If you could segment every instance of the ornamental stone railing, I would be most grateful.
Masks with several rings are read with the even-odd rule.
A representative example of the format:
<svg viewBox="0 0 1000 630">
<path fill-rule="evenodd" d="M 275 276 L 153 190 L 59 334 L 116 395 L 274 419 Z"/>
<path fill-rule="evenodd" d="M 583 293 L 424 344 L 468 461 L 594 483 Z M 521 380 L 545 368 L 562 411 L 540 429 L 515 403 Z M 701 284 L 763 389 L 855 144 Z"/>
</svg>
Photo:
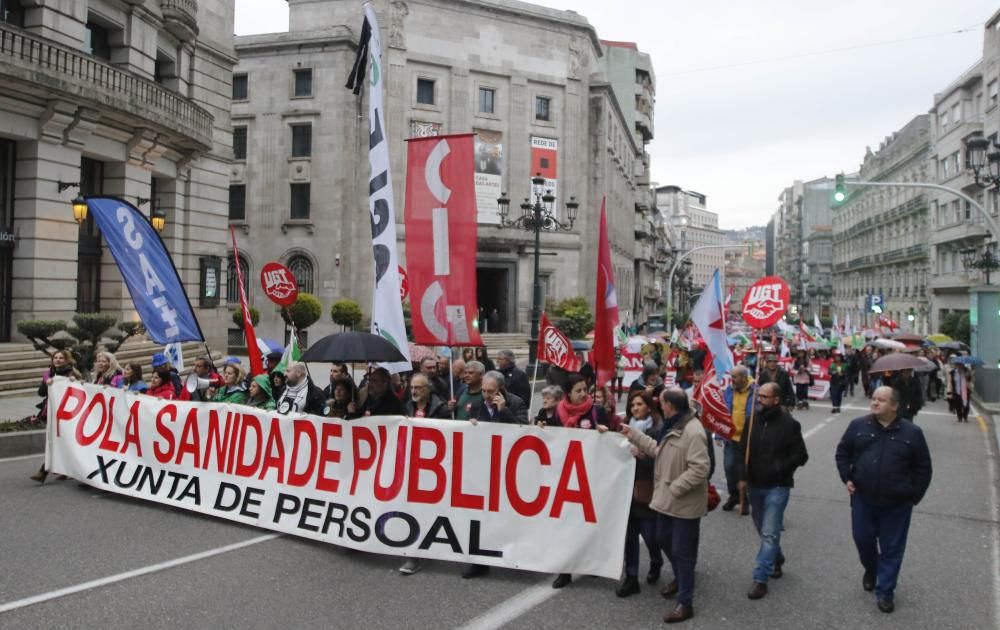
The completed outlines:
<svg viewBox="0 0 1000 630">
<path fill-rule="evenodd" d="M 100 109 L 110 109 L 127 116 L 141 119 L 136 126 L 160 127 L 183 137 L 191 148 L 206 150 L 212 147 L 213 115 L 179 94 L 130 71 L 121 69 L 81 51 L 29 34 L 18 28 L 0 24 L 0 79 L 8 83 L 12 80 L 26 84 L 25 91 L 38 93 L 40 87 L 44 96 L 54 96 Z"/>
</svg>

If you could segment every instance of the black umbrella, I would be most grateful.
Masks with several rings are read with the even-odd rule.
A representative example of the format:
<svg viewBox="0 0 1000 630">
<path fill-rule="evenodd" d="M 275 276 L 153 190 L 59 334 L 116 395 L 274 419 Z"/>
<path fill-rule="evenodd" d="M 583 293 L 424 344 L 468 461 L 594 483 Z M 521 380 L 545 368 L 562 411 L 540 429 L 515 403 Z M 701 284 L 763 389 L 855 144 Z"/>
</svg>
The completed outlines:
<svg viewBox="0 0 1000 630">
<path fill-rule="evenodd" d="M 312 344 L 301 357 L 301 361 L 322 362 L 395 362 L 406 361 L 404 357 L 396 346 L 384 338 L 368 333 L 350 331 L 333 334 L 325 337 Z"/>
<path fill-rule="evenodd" d="M 952 341 L 939 344 L 937 348 L 944 349 L 960 351 L 963 350 L 968 350 L 969 348 L 966 344 L 956 341 Z"/>
</svg>

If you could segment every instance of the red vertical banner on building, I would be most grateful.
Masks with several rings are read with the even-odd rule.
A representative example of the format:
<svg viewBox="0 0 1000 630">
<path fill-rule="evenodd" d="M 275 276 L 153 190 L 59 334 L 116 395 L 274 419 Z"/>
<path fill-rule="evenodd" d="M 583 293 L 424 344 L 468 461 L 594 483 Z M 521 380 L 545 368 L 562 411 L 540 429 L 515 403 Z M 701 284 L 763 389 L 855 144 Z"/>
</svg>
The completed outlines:
<svg viewBox="0 0 1000 630">
<path fill-rule="evenodd" d="M 472 323 L 478 312 L 476 277 L 477 233 L 477 210 L 474 173 L 474 134 L 455 135 L 408 139 L 406 196 L 404 213 L 407 267 L 409 279 L 412 325 L 414 342 L 425 345 L 480 346 L 482 342 L 478 331 Z"/>
<path fill-rule="evenodd" d="M 591 356 L 596 376 L 595 383 L 599 388 L 613 378 L 616 371 L 616 364 L 614 348 L 615 329 L 619 324 L 618 306 L 607 226 L 605 200 L 602 199 L 599 230 L 597 280 L 597 290 L 595 302 L 595 334 Z"/>
</svg>

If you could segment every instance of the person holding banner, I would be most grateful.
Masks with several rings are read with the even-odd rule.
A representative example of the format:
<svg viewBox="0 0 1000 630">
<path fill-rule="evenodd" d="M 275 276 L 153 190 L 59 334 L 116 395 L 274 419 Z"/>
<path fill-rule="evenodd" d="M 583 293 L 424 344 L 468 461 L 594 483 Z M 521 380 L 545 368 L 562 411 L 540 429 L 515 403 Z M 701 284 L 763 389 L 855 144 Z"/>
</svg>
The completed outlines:
<svg viewBox="0 0 1000 630">
<path fill-rule="evenodd" d="M 522 399 L 506 390 L 504 375 L 497 371 L 489 371 L 482 377 L 481 391 L 484 399 L 477 417 L 477 421 L 527 424 L 527 406 Z"/>
<path fill-rule="evenodd" d="M 118 362 L 116 358 L 112 353 L 105 351 L 101 351 L 96 354 L 95 358 L 94 373 L 92 379 L 92 383 L 100 385 L 115 387 L 120 387 L 124 378 Z"/>
<path fill-rule="evenodd" d="M 223 379 L 223 385 L 216 393 L 213 399 L 214 402 L 220 402 L 238 404 L 244 404 L 247 399 L 247 392 L 243 382 L 243 373 L 240 365 L 233 363 L 229 363 L 224 366 L 222 373 Z"/>
<path fill-rule="evenodd" d="M 248 399 L 246 404 L 255 408 L 266 410 L 276 410 L 276 404 L 272 395 L 270 381 L 267 374 L 261 374 L 254 377 L 251 381 L 248 393 Z"/>
<path fill-rule="evenodd" d="M 700 520 L 707 512 L 710 465 L 708 440 L 705 430 L 690 407 L 687 395 L 681 388 L 672 387 L 664 390 L 661 396 L 661 405 L 664 411 L 664 431 L 659 441 L 623 423 L 619 430 L 642 454 L 654 458 L 654 488 L 649 507 L 657 513 L 656 529 L 658 542 L 671 563 L 675 579 L 660 592 L 665 597 L 677 597 L 677 606 L 662 617 L 665 623 L 678 623 L 694 616 L 693 602 L 697 556 L 700 534 Z"/>
<path fill-rule="evenodd" d="M 390 390 L 391 376 L 388 370 L 382 366 L 373 370 L 369 376 L 365 389 L 362 395 L 363 400 L 360 404 L 353 401 L 349 406 L 349 419 L 371 416 L 390 415 L 404 415 L 404 406 L 401 400 Z M 304 393 L 298 393 L 294 402 L 297 406 L 291 411 L 303 410 L 307 413 L 317 413 L 311 410 L 315 402 L 307 401 Z M 299 382 L 293 382 L 293 372 L 290 367 L 288 376 L 289 380 L 286 390 L 286 400 L 292 387 L 300 387 Z M 310 385 L 302 366 L 302 382 L 307 389 Z M 279 411 L 282 409 L 279 403 Z M 310 398 L 314 397 L 309 393 Z"/>
<path fill-rule="evenodd" d="M 589 386 L 584 376 L 578 373 L 574 373 L 567 376 L 568 394 L 558 405 L 557 411 L 560 421 L 565 428 L 594 429 L 602 427 L 606 430 L 610 427 L 606 412 L 588 393 Z M 552 585 L 553 589 L 560 589 L 571 583 L 573 577 L 568 573 L 562 573 L 557 576 Z"/>
<path fill-rule="evenodd" d="M 150 382 L 150 386 L 145 393 L 156 398 L 167 400 L 173 400 L 177 397 L 171 379 L 171 374 L 167 370 L 159 369 L 153 371 Z"/>
<path fill-rule="evenodd" d="M 37 417 L 40 421 L 47 420 L 48 398 L 48 389 L 55 376 L 63 376 L 75 380 L 82 380 L 81 374 L 75 367 L 75 360 L 70 350 L 58 350 L 52 354 L 50 367 L 42 377 L 42 381 L 38 389 L 38 394 L 43 400 L 36 406 L 39 410 Z M 43 484 L 49 473 L 43 463 L 39 470 L 29 478 Z M 63 480 L 66 476 L 60 476 Z"/>
<path fill-rule="evenodd" d="M 542 389 L 541 394 L 541 407 L 533 420 L 535 426 L 561 426 L 558 415 L 557 409 L 558 405 L 564 397 L 564 393 L 561 387 L 554 385 L 549 385 Z"/>
<path fill-rule="evenodd" d="M 447 405 L 434 391 L 427 376 L 422 373 L 417 373 L 412 376 L 409 383 L 410 397 L 405 404 L 405 413 L 408 417 L 423 418 L 452 419 L 451 413 Z"/>
</svg>

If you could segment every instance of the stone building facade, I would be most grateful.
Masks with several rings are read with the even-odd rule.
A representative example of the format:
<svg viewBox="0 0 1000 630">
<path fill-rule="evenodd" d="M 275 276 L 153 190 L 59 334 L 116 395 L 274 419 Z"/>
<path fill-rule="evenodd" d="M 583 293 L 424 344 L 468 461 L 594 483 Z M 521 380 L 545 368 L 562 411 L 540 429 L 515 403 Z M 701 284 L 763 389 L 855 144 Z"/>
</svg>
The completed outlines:
<svg viewBox="0 0 1000 630">
<path fill-rule="evenodd" d="M 18 339 L 15 322 L 27 319 L 69 319 L 74 313 L 101 311 L 131 320 L 137 317 L 126 288 L 92 218 L 78 226 L 69 205 L 77 193 L 119 195 L 147 210 L 156 206 L 167 214 L 163 235 L 210 343 L 222 344 L 229 314 L 216 302 L 213 284 L 219 282 L 218 265 L 225 252 L 228 166 L 231 160 L 230 95 L 231 91 L 233 0 L 4 0 L 0 26 L 0 77 L 5 91 L 0 99 L 0 227 L 8 236 L 0 253 L 0 341 Z"/>
<path fill-rule="evenodd" d="M 674 237 L 673 241 L 676 252 L 681 255 L 699 247 L 708 245 L 721 246 L 725 241 L 725 233 L 718 228 L 718 213 L 707 209 L 707 196 L 694 191 L 684 190 L 676 185 L 658 186 L 656 190 L 658 207 L 668 218 Z M 692 262 L 690 276 L 695 293 L 699 293 L 709 280 L 716 269 L 723 270 L 725 266 L 724 248 L 718 247 L 697 252 L 686 258 Z"/>
<path fill-rule="evenodd" d="M 975 199 L 995 217 L 1000 213 L 1000 195 L 996 188 L 986 190 L 976 184 L 970 170 L 966 168 L 965 140 L 977 133 L 994 140 L 1000 131 L 1000 106 L 998 93 L 1000 78 L 1000 10 L 985 23 L 983 58 L 934 97 L 934 103 L 929 113 L 933 138 L 932 175 L 937 183 L 960 190 Z M 961 251 L 971 248 L 981 251 L 988 233 L 981 215 L 966 202 L 945 191 L 928 191 L 930 225 L 930 327 L 936 331 L 947 314 L 953 312 L 968 313 L 970 305 L 969 289 L 983 281 L 982 271 L 964 269 Z"/>
<path fill-rule="evenodd" d="M 927 284 L 929 274 L 928 241 L 929 224 L 927 195 L 924 190 L 907 188 L 848 188 L 848 198 L 841 204 L 833 207 L 834 307 L 841 320 L 849 313 L 856 324 L 866 320 L 874 324 L 873 315 L 864 313 L 866 296 L 876 294 L 884 296 L 884 312 L 908 331 L 926 334 L 929 330 L 929 306 Z M 887 137 L 875 153 L 867 149 L 858 177 L 862 181 L 927 182 L 933 175 L 930 115 L 924 114 L 916 117 L 898 131 Z M 915 317 L 912 323 L 907 320 L 910 313 Z"/>
<path fill-rule="evenodd" d="M 632 77 L 626 100 L 609 76 L 603 47 L 593 27 L 581 15 L 508 0 L 376 0 L 385 51 L 386 113 L 401 259 L 423 253 L 405 252 L 403 217 L 407 136 L 477 133 L 478 303 L 487 314 L 496 309 L 499 332 L 528 331 L 533 286 L 532 233 L 499 226 L 496 198 L 507 191 L 513 219 L 522 199 L 532 196 L 530 177 L 541 167 L 556 200 L 557 216 L 565 220 L 565 203 L 574 196 L 580 204 L 579 217 L 570 232 L 542 232 L 541 274 L 544 301 L 583 296 L 592 302 L 596 286 L 597 224 L 602 196 L 607 196 L 608 220 L 620 309 L 629 310 L 636 300 L 634 215 L 641 200 L 648 197 L 648 162 L 643 147 L 652 134 L 652 112 L 639 106 L 636 95 L 647 82 L 651 109 L 653 74 L 638 72 L 642 60 L 622 72 Z M 232 222 L 240 227 L 249 255 L 243 262 L 252 277 L 269 260 L 295 263 L 300 286 L 315 293 L 326 310 L 338 298 L 354 298 L 369 315 L 373 274 L 367 204 L 368 184 L 366 103 L 343 88 L 353 57 L 362 15 L 360 0 L 289 0 L 290 32 L 234 38 L 239 61 L 235 74 L 250 86 L 245 99 L 234 99 L 233 116 L 238 133 L 246 138 L 246 157 L 232 169 Z M 264 329 L 282 326 L 276 312 L 261 309 Z M 326 312 L 312 332 L 313 336 L 335 329 Z"/>
</svg>

